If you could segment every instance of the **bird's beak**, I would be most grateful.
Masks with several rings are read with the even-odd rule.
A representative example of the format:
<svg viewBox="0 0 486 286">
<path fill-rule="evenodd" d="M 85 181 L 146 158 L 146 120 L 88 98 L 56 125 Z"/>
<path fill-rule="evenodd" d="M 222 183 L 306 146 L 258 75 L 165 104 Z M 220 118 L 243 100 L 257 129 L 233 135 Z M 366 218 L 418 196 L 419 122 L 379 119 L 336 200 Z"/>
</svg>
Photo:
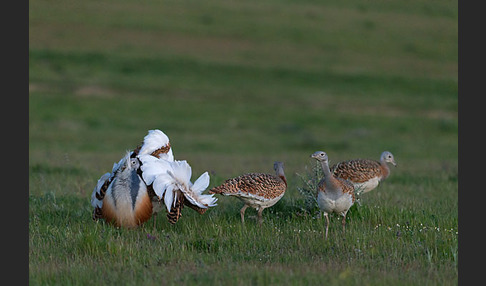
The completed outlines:
<svg viewBox="0 0 486 286">
<path fill-rule="evenodd" d="M 392 164 L 396 167 L 397 167 L 397 163 L 393 161 Z"/>
</svg>

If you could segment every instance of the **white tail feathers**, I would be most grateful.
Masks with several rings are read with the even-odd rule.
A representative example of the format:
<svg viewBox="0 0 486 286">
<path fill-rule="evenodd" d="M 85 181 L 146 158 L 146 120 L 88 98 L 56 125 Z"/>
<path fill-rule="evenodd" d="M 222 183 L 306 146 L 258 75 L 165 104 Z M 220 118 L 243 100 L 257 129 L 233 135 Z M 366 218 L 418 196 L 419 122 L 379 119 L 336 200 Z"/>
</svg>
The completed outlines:
<svg viewBox="0 0 486 286">
<path fill-rule="evenodd" d="M 209 174 L 206 172 L 199 177 L 193 185 L 190 181 L 190 167 L 186 161 L 179 161 L 187 169 L 188 167 L 189 173 L 182 173 L 183 168 L 177 168 L 175 173 L 170 172 L 169 174 L 171 175 L 184 195 L 192 204 L 197 206 L 201 208 L 206 208 L 211 207 L 216 205 L 217 198 L 213 197 L 213 195 L 203 195 L 202 192 L 208 187 L 209 183 Z M 177 173 L 178 170 L 181 173 Z M 184 177 L 188 175 L 188 177 Z"/>
<path fill-rule="evenodd" d="M 165 174 L 170 168 L 169 161 L 159 159 L 150 155 L 139 155 L 138 157 L 142 164 L 141 167 L 142 173 L 142 177 L 147 185 L 153 184 L 158 176 Z M 156 195 L 160 196 L 159 194 Z"/>
<path fill-rule="evenodd" d="M 186 190 L 189 189 L 192 184 L 190 180 L 192 175 L 192 170 L 190 166 L 187 162 L 188 161 L 182 160 L 184 161 L 177 161 L 171 162 L 171 167 L 172 167 L 169 171 L 168 169 L 168 174 L 181 186 L 179 187 Z"/>
<path fill-rule="evenodd" d="M 205 172 L 195 181 L 192 187 L 192 190 L 195 192 L 201 193 L 209 186 L 209 182 L 210 180 L 208 172 Z"/>
<path fill-rule="evenodd" d="M 201 208 L 207 208 L 215 205 L 217 198 L 214 198 L 213 195 L 203 195 L 202 192 L 209 186 L 209 174 L 206 172 L 199 177 L 194 184 L 190 181 L 192 174 L 191 166 L 185 161 L 175 161 L 171 162 L 163 159 L 157 159 L 152 156 L 145 155 L 139 157 L 142 162 L 142 176 L 147 185 L 151 184 L 157 196 L 161 199 L 164 195 L 164 203 L 170 213 L 171 206 L 175 204 L 177 191 L 180 190 L 188 201 Z"/>
</svg>

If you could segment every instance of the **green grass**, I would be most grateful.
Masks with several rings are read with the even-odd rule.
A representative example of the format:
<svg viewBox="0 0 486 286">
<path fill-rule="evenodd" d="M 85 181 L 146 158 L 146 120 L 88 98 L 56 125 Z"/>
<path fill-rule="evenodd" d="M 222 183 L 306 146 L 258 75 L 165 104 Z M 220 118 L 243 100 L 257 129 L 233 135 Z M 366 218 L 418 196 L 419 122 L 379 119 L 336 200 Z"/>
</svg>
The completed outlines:
<svg viewBox="0 0 486 286">
<path fill-rule="evenodd" d="M 243 1 L 120 1 L 33 1 L 29 8 L 29 284 L 137 284 L 301 285 L 305 284 L 398 285 L 456 285 L 458 280 L 458 152 L 457 3 L 453 1 L 410 1 L 406 3 L 375 1 Z M 170 137 L 176 159 L 186 159 L 192 166 L 194 179 L 207 170 L 211 175 L 210 188 L 244 172 L 271 172 L 274 160 L 283 161 L 290 188 L 280 202 L 263 213 L 264 221 L 261 229 L 256 226 L 256 211 L 248 208 L 245 228 L 238 217 L 242 202 L 221 196 L 216 207 L 201 215 L 187 208 L 178 224 L 171 226 L 161 214 L 153 231 L 152 220 L 136 230 L 117 229 L 91 220 L 90 196 L 98 178 L 127 151 L 137 146 L 150 129 L 159 128 Z M 377 159 L 383 150 L 392 151 L 398 164 L 388 179 L 375 190 L 361 197 L 361 205 L 353 206 L 348 215 L 346 234 L 342 233 L 338 216 L 332 216 L 328 241 L 323 240 L 324 223 L 314 212 L 304 212 L 305 198 L 298 191 L 304 184 L 301 177 L 316 165 L 309 157 L 316 149 L 328 152 L 331 163 L 356 157 Z"/>
</svg>

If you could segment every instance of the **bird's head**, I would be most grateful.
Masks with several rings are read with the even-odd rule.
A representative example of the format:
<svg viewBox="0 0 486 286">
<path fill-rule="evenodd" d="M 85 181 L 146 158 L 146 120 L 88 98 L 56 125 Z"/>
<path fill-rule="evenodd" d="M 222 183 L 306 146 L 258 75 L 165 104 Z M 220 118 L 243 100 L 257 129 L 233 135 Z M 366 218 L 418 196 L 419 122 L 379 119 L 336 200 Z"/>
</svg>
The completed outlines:
<svg viewBox="0 0 486 286">
<path fill-rule="evenodd" d="M 277 161 L 275 162 L 274 163 L 274 169 L 276 172 L 280 169 L 283 170 L 284 168 L 284 163 L 282 162 Z"/>
<path fill-rule="evenodd" d="M 328 161 L 328 158 L 327 154 L 323 151 L 317 151 L 313 153 L 310 157 L 322 162 L 324 161 Z"/>
<path fill-rule="evenodd" d="M 123 159 L 122 160 L 122 165 L 121 163 L 122 169 L 122 171 L 128 170 L 126 171 L 137 170 L 139 167 L 140 169 L 140 160 L 136 157 L 131 158 L 131 154 L 128 150 L 127 153 Z"/>
<path fill-rule="evenodd" d="M 396 168 L 397 165 L 394 159 L 394 157 L 392 153 L 388 151 L 384 151 L 381 156 L 381 161 L 385 161 L 384 162 L 393 164 Z"/>
<path fill-rule="evenodd" d="M 137 170 L 140 166 L 140 162 L 138 158 L 130 158 L 128 162 L 128 168 L 131 170 Z"/>
<path fill-rule="evenodd" d="M 129 151 L 127 151 L 126 155 L 120 160 L 118 164 L 115 164 L 113 171 L 114 173 L 117 169 L 118 170 L 122 172 L 136 170 L 141 166 L 141 163 L 139 159 L 135 157 L 131 157 L 132 153 Z"/>
</svg>

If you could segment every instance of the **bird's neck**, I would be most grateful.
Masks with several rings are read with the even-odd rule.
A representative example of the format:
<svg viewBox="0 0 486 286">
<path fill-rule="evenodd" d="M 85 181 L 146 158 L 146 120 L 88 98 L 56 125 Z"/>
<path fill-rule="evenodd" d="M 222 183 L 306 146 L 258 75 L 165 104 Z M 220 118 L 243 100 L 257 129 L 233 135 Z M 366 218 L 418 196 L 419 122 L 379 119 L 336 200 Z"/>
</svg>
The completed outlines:
<svg viewBox="0 0 486 286">
<path fill-rule="evenodd" d="M 276 171 L 276 175 L 282 179 L 286 186 L 287 186 L 287 182 L 286 177 L 282 168 L 278 168 Z"/>
<path fill-rule="evenodd" d="M 321 165 L 325 178 L 330 177 L 331 175 L 330 168 L 329 170 L 329 165 L 327 161 L 321 161 Z"/>
<path fill-rule="evenodd" d="M 388 165 L 386 161 L 383 159 L 380 160 L 380 164 L 382 171 L 383 175 L 382 176 L 382 180 L 386 179 L 389 175 L 390 174 L 390 170 Z"/>
<path fill-rule="evenodd" d="M 286 187 L 287 185 L 287 181 L 285 176 L 283 175 L 278 176 L 282 179 L 285 184 Z"/>
<path fill-rule="evenodd" d="M 324 161 L 321 161 L 321 164 L 324 175 L 324 179 L 327 186 L 326 188 L 326 192 L 331 192 L 338 189 L 337 180 L 332 174 L 329 167 L 328 162 Z"/>
</svg>

